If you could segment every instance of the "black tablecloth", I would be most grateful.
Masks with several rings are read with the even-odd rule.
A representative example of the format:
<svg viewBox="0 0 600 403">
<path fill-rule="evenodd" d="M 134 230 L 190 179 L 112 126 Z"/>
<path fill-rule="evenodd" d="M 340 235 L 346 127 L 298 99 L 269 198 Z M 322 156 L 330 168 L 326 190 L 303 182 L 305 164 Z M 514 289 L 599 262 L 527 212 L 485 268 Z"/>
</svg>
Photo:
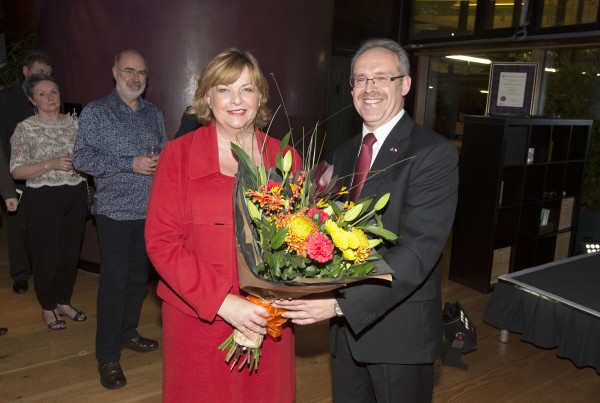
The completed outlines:
<svg viewBox="0 0 600 403">
<path fill-rule="evenodd" d="M 593 366 L 600 375 L 600 253 L 575 257 L 502 276 L 495 288 L 484 314 L 484 321 L 498 328 L 520 333 L 523 340 L 544 348 L 557 348 L 557 355 L 571 359 L 578 367 Z"/>
</svg>

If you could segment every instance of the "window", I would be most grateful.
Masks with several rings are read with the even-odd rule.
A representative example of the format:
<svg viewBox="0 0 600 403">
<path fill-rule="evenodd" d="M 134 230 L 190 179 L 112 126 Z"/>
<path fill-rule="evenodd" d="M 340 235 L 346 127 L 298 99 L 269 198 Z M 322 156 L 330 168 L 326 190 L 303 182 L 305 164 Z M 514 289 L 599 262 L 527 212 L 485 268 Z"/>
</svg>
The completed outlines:
<svg viewBox="0 0 600 403">
<path fill-rule="evenodd" d="M 568 25 L 572 25 L 590 23 L 595 23 L 598 15 L 598 10 L 599 4 L 598 0 L 544 0 L 542 14 L 541 27 L 556 27 Z"/>
<path fill-rule="evenodd" d="M 461 35 L 472 35 L 474 31 L 477 0 L 414 0 L 413 7 L 413 23 L 411 33 L 411 39 L 444 38 L 449 38 Z"/>
<path fill-rule="evenodd" d="M 485 115 L 489 78 L 491 62 L 526 62 L 531 61 L 531 51 L 507 52 L 472 54 L 468 55 L 481 59 L 477 62 L 450 58 L 446 56 L 440 57 L 431 57 L 430 61 L 424 125 L 429 128 L 451 139 L 455 139 L 462 134 L 462 123 L 464 115 Z"/>
<path fill-rule="evenodd" d="M 493 0 L 488 0 L 487 17 L 485 27 L 488 30 L 507 28 L 512 28 L 521 25 L 520 21 L 522 10 L 522 0 L 501 0 L 497 1 Z"/>
<path fill-rule="evenodd" d="M 545 52 L 544 72 L 542 78 L 541 96 L 539 109 L 541 114 L 558 116 L 569 119 L 591 119 L 600 120 L 600 48 L 587 48 L 585 49 L 552 49 Z"/>
</svg>

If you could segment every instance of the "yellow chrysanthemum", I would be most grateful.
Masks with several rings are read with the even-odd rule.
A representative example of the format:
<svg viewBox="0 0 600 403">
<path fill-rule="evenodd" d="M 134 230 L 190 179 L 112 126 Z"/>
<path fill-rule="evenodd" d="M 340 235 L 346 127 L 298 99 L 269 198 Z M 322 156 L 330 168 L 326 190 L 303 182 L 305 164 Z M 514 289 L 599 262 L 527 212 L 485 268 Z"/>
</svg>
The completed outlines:
<svg viewBox="0 0 600 403">
<path fill-rule="evenodd" d="M 306 241 L 309 236 L 319 231 L 319 229 L 315 222 L 302 213 L 294 213 L 296 214 L 285 215 L 282 219 L 278 220 L 277 225 L 279 227 L 287 226 L 288 229 L 285 241 L 289 248 L 294 251 L 299 255 L 306 256 Z"/>
<path fill-rule="evenodd" d="M 371 253 L 368 239 L 362 230 L 356 228 L 352 228 L 351 231 L 346 231 L 338 227 L 336 223 L 331 220 L 327 220 L 325 223 L 326 230 L 330 235 L 335 246 L 342 251 L 344 258 L 355 263 L 365 262 Z"/>
<path fill-rule="evenodd" d="M 343 251 L 343 255 L 345 259 L 351 261 L 355 261 L 356 257 L 356 254 L 354 250 L 350 249 L 344 249 Z"/>
<path fill-rule="evenodd" d="M 339 228 L 336 223 L 331 220 L 326 220 L 325 224 L 325 228 L 331 237 L 334 244 L 337 248 L 343 251 L 344 249 L 348 248 L 348 240 L 346 235 L 346 231 Z"/>
</svg>

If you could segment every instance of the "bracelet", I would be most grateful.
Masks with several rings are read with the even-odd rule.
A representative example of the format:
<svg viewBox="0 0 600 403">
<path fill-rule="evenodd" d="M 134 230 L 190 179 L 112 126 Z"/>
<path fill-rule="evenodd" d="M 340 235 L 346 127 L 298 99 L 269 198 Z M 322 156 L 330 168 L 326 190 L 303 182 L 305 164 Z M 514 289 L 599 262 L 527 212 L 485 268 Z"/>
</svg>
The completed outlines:
<svg viewBox="0 0 600 403">
<path fill-rule="evenodd" d="M 48 166 L 47 161 L 44 161 L 44 168 L 47 172 L 48 170 Z"/>
</svg>

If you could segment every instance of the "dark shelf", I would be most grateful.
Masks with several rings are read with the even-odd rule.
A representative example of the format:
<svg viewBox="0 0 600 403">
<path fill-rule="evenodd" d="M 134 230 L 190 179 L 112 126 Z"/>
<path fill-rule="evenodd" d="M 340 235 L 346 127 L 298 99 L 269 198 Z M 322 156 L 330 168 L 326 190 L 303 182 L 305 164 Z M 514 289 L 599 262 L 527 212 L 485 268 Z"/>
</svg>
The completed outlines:
<svg viewBox="0 0 600 403">
<path fill-rule="evenodd" d="M 464 125 L 460 169 L 459 199 L 454 227 L 450 272 L 451 279 L 483 292 L 491 291 L 499 275 L 520 270 L 567 257 L 571 254 L 579 209 L 592 122 L 587 120 L 564 120 L 528 118 L 496 118 L 466 116 Z"/>
</svg>

